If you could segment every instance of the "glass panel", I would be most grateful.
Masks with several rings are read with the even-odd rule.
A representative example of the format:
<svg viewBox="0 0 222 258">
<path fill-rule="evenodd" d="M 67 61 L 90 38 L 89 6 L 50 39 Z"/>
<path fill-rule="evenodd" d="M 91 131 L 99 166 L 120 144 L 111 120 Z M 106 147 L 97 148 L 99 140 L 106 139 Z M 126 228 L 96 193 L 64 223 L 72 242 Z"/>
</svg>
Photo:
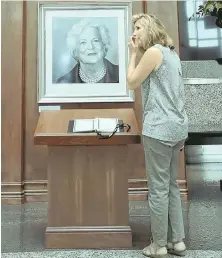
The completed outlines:
<svg viewBox="0 0 222 258">
<path fill-rule="evenodd" d="M 194 5 L 194 1 L 186 1 L 186 10 L 187 18 L 191 17 L 195 11 Z"/>
<path fill-rule="evenodd" d="M 191 38 L 197 38 L 197 33 L 196 28 L 195 21 L 190 21 L 188 24 L 188 37 Z"/>
<path fill-rule="evenodd" d="M 222 57 L 222 29 L 218 28 L 215 23 L 215 19 L 212 17 L 199 17 L 196 14 L 189 22 L 189 18 L 198 11 L 198 6 L 204 3 L 204 1 L 186 0 L 188 1 L 178 1 L 178 24 L 179 28 L 180 50 L 180 57 L 182 61 L 193 60 L 214 60 Z"/>
<path fill-rule="evenodd" d="M 201 39 L 206 39 L 215 38 L 213 39 L 217 38 L 218 34 L 217 36 L 217 29 L 215 25 L 215 29 L 205 29 L 204 25 L 204 21 L 202 20 L 203 21 L 199 21 L 197 22 L 197 26 L 198 38 Z"/>
<path fill-rule="evenodd" d="M 197 45 L 197 40 L 189 40 L 189 46 L 192 47 L 196 47 Z"/>
<path fill-rule="evenodd" d="M 198 43 L 198 47 L 207 47 L 208 48 L 213 47 L 217 47 L 219 42 L 217 41 L 219 40 L 199 40 Z"/>
</svg>

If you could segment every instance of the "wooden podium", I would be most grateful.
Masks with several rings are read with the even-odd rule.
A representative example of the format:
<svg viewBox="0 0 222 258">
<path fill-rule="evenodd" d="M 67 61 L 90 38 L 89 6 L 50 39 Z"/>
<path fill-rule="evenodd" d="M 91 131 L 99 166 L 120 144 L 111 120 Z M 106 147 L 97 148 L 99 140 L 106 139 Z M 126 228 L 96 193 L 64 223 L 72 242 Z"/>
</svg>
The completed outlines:
<svg viewBox="0 0 222 258">
<path fill-rule="evenodd" d="M 141 144 L 141 139 L 133 109 L 78 109 L 74 110 L 46 111 L 41 112 L 34 136 L 34 141 L 36 145 L 48 145 L 48 223 L 45 234 L 45 248 L 127 248 L 132 247 L 132 236 L 131 229 L 129 225 L 128 192 L 127 144 Z M 68 124 L 69 121 L 77 118 L 94 118 L 96 117 L 116 117 L 131 125 L 130 131 L 115 134 L 112 138 L 106 139 L 101 139 L 94 133 L 85 133 L 77 134 L 67 132 Z"/>
</svg>

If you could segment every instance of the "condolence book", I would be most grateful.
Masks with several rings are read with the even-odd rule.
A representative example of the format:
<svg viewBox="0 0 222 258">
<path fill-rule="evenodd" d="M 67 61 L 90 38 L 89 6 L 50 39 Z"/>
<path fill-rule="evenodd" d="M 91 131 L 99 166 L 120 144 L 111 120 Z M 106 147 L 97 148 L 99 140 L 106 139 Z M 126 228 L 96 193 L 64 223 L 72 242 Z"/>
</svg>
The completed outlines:
<svg viewBox="0 0 222 258">
<path fill-rule="evenodd" d="M 92 132 L 107 133 L 112 133 L 116 128 L 119 123 L 119 119 L 115 118 L 96 118 L 92 119 L 77 119 L 73 120 L 73 123 L 72 132 L 77 133 L 88 133 Z M 118 127 L 116 132 L 119 132 L 119 128 Z"/>
</svg>

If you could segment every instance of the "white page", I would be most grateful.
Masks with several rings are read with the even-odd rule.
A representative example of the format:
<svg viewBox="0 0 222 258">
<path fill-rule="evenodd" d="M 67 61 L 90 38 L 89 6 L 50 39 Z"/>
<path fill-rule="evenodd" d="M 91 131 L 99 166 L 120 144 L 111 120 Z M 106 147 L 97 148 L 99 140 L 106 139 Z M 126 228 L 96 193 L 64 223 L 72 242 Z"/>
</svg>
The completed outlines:
<svg viewBox="0 0 222 258">
<path fill-rule="evenodd" d="M 73 131 L 76 132 L 90 132 L 94 131 L 94 119 L 75 119 L 74 122 L 74 126 Z"/>
<path fill-rule="evenodd" d="M 98 130 L 101 132 L 113 132 L 115 129 L 118 122 L 118 119 L 114 118 L 98 118 Z M 117 131 L 119 131 L 118 129 Z"/>
</svg>

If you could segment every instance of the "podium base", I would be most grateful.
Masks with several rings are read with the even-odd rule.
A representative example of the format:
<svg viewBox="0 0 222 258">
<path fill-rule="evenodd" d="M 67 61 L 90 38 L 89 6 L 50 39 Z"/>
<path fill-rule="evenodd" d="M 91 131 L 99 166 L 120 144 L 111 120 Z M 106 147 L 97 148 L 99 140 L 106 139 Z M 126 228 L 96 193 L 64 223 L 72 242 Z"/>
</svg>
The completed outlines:
<svg viewBox="0 0 222 258">
<path fill-rule="evenodd" d="M 84 227 L 47 227 L 45 234 L 45 247 L 51 249 L 56 248 L 60 249 L 64 248 L 67 249 L 80 248 L 78 249 L 85 248 L 132 248 L 132 234 L 130 226 L 111 226 L 107 227 L 98 226 Z"/>
<path fill-rule="evenodd" d="M 51 146 L 48 148 L 49 152 L 48 175 L 48 225 L 45 233 L 46 241 L 46 248 L 127 248 L 132 246 L 131 230 L 129 226 L 128 187 L 128 180 L 127 145 L 114 146 Z"/>
</svg>

